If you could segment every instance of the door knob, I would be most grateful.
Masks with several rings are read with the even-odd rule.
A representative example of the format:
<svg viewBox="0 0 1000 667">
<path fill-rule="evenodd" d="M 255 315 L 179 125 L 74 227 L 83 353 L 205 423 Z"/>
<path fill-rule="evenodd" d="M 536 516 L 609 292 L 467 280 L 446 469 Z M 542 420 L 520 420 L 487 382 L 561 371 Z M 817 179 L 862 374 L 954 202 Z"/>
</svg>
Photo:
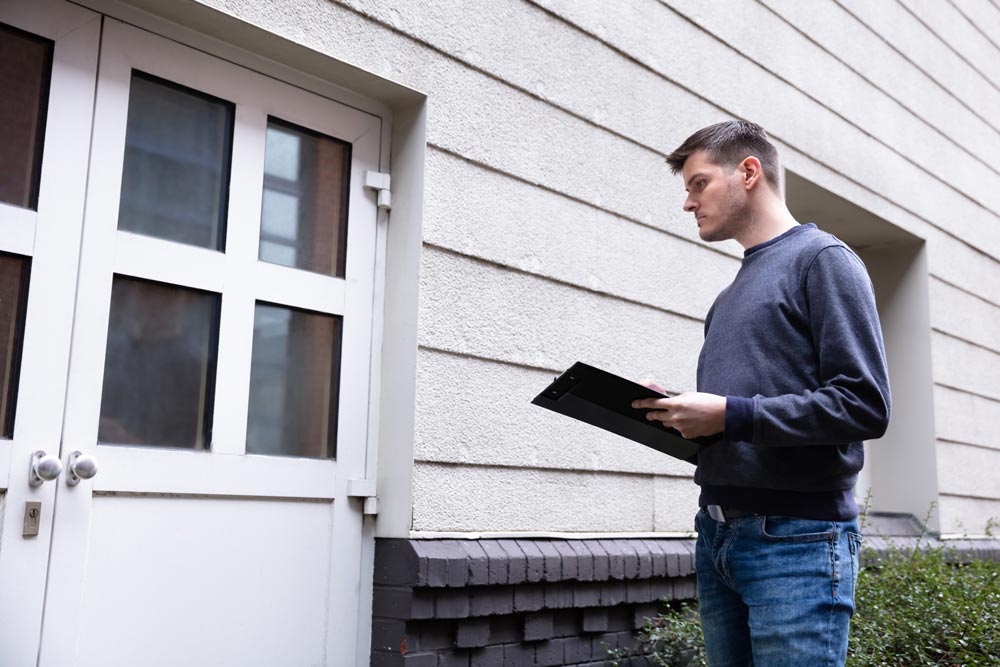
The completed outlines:
<svg viewBox="0 0 1000 667">
<path fill-rule="evenodd" d="M 98 473 L 98 463 L 96 458 L 91 455 L 86 455 L 79 451 L 74 451 L 70 456 L 68 462 L 68 470 L 66 482 L 68 486 L 76 486 L 81 480 L 93 478 Z"/>
<path fill-rule="evenodd" d="M 58 478 L 63 469 L 61 461 L 54 456 L 47 455 L 44 450 L 38 450 L 33 455 L 30 463 L 29 484 L 32 487 L 37 487 L 41 485 L 46 481 L 50 481 Z"/>
</svg>

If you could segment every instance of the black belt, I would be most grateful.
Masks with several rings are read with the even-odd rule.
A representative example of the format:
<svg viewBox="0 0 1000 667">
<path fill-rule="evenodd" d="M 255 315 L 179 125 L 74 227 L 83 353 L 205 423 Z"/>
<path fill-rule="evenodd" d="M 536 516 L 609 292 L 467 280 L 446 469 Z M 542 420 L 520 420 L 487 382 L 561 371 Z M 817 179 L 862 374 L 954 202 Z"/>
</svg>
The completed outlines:
<svg viewBox="0 0 1000 667">
<path fill-rule="evenodd" d="M 724 523 L 728 520 L 752 516 L 760 513 L 746 510 L 731 507 L 726 507 L 718 505 L 708 505 L 705 509 L 716 522 Z"/>
</svg>

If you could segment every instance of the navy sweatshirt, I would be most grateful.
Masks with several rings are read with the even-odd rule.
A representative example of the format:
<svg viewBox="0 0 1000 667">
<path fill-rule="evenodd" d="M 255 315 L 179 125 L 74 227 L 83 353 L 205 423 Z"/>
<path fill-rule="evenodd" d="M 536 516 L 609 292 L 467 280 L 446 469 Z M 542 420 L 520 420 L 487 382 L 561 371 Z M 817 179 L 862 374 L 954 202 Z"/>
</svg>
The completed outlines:
<svg viewBox="0 0 1000 667">
<path fill-rule="evenodd" d="M 847 520 L 859 514 L 852 492 L 864 459 L 861 441 L 880 437 L 888 426 L 890 395 L 884 349 L 871 281 L 861 260 L 835 237 L 809 224 L 798 226 L 769 241 L 746 250 L 742 265 L 733 282 L 719 294 L 705 321 L 705 339 L 698 363 L 698 391 L 727 396 L 724 440 L 699 452 L 695 480 L 701 487 L 700 505 L 717 504 L 757 512 L 816 519 Z"/>
</svg>

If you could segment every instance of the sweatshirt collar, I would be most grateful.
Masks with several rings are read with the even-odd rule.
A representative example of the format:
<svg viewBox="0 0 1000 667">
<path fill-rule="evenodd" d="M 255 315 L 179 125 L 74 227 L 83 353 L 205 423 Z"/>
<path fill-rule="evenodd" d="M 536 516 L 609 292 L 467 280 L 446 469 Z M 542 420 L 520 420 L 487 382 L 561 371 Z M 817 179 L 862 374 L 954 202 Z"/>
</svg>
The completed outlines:
<svg viewBox="0 0 1000 667">
<path fill-rule="evenodd" d="M 746 249 L 743 254 L 745 258 L 765 248 L 777 243 L 786 238 L 794 234 L 807 228 L 816 228 L 815 223 L 807 223 L 805 224 L 801 224 L 790 229 L 776 237 L 764 242 Z"/>
</svg>

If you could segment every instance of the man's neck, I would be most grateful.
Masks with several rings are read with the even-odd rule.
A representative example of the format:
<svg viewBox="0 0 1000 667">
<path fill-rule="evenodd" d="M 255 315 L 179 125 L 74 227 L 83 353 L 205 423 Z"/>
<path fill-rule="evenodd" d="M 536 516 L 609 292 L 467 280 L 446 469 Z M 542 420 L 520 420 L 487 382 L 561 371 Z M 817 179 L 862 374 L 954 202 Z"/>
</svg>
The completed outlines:
<svg viewBox="0 0 1000 667">
<path fill-rule="evenodd" d="M 775 238 L 799 225 L 782 201 L 779 206 L 769 206 L 751 217 L 751 221 L 747 226 L 744 233 L 735 238 L 745 250 L 769 241 Z"/>
</svg>

